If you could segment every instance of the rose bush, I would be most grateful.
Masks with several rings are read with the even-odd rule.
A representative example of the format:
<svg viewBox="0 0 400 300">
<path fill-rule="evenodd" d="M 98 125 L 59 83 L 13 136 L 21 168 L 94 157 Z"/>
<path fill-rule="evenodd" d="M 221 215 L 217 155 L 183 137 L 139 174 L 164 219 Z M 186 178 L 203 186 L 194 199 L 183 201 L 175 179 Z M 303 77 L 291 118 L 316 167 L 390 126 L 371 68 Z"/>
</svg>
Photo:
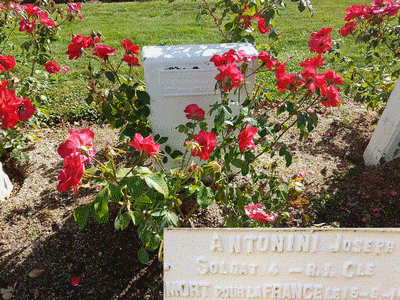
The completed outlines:
<svg viewBox="0 0 400 300">
<path fill-rule="evenodd" d="M 101 151 L 109 160 L 105 164 L 95 157 L 95 151 L 91 148 L 93 135 L 88 128 L 80 132 L 72 131 L 68 134 L 67 141 L 60 145 L 59 152 L 65 161 L 59 177 L 59 192 L 73 187 L 75 195 L 78 186 L 90 184 L 105 185 L 93 202 L 76 210 L 74 216 L 80 228 L 84 227 L 89 216 L 100 222 L 107 222 L 109 218 L 108 202 L 117 202 L 121 207 L 114 222 L 116 229 L 125 229 L 131 221 L 138 226 L 138 232 L 144 247 L 140 254 L 141 262 L 147 262 L 146 250 L 156 250 L 162 243 L 164 226 L 176 226 L 186 222 L 198 207 L 205 208 L 214 202 L 224 207 L 227 214 L 227 226 L 268 226 L 287 217 L 285 212 L 289 206 L 298 207 L 307 200 L 301 198 L 301 183 L 280 183 L 276 177 L 257 168 L 259 158 L 264 154 L 274 157 L 276 151 L 290 166 L 292 158 L 286 145 L 280 142 L 281 137 L 292 127 L 297 127 L 300 132 L 300 138 L 306 139 L 317 124 L 318 116 L 311 110 L 316 105 L 337 106 L 340 101 L 338 86 L 343 83 L 340 75 L 331 70 L 320 71 L 324 65 L 324 56 L 331 48 L 330 28 L 311 34 L 309 43 L 310 51 L 319 53 L 315 57 L 307 59 L 300 64 L 298 73 L 287 73 L 286 62 L 276 60 L 269 52 L 261 51 L 258 56 L 249 57 L 242 51 L 231 50 L 221 56 L 216 54 L 211 60 L 219 72 L 215 77 L 217 90 L 220 94 L 221 100 L 206 113 L 205 108 L 193 103 L 182 110 L 189 122 L 177 127 L 177 132 L 184 133 L 187 137 L 181 151 L 173 151 L 168 145 L 168 139 L 150 131 L 147 124 L 149 97 L 131 76 L 132 69 L 140 62 L 131 63 L 125 59 L 127 55 L 136 59 L 139 47 L 127 39 L 120 43 L 125 52 L 121 55 L 116 47 L 101 44 L 101 35 L 94 33 L 90 36 L 76 35 L 66 53 L 72 59 L 88 58 L 90 72 L 88 101 L 96 101 L 111 124 L 111 128 L 119 128 L 122 139 L 128 138 L 130 148 L 125 150 L 110 148 Z M 275 78 L 275 88 L 284 100 L 266 104 L 259 89 L 247 90 L 245 85 L 248 75 L 268 72 Z M 115 157 L 126 151 L 133 152 L 134 157 L 131 168 L 116 168 Z M 239 186 L 231 179 L 238 172 L 251 178 L 245 186 Z M 268 109 L 279 116 L 277 121 L 269 122 L 257 111 Z M 175 160 L 177 167 L 167 171 L 163 165 L 169 159 Z M 151 159 L 158 167 L 159 171 L 143 166 L 146 159 Z M 214 114 L 214 126 L 208 129 L 206 117 Z M 245 96 L 239 103 L 231 98 L 242 91 Z M 186 201 L 195 201 L 189 211 L 182 209 Z M 233 115 L 232 104 L 240 107 L 239 113 Z M 99 166 L 87 168 L 88 160 L 92 160 Z M 259 61 L 255 70 L 250 67 L 254 60 Z M 125 70 L 129 74 L 121 74 Z"/>
<path fill-rule="evenodd" d="M 80 12 L 81 4 L 70 4 L 64 7 L 58 7 L 49 2 L 44 1 L 37 5 L 28 4 L 23 5 L 3 0 L 0 4 L 0 54 L 0 77 L 1 83 L 0 90 L 0 117 L 1 121 L 0 140 L 0 156 L 7 154 L 27 162 L 29 158 L 22 152 L 24 148 L 24 138 L 17 125 L 18 121 L 28 121 L 36 111 L 40 111 L 39 107 L 41 96 L 36 79 L 34 78 L 36 67 L 45 70 L 54 76 L 60 70 L 60 66 L 51 58 L 51 44 L 59 39 L 58 32 L 63 23 L 73 21 L 76 17 L 81 18 Z M 23 39 L 19 38 L 15 39 L 20 44 L 21 54 L 14 51 L 11 56 L 16 29 L 23 34 Z M 67 67 L 62 67 L 65 73 Z"/>
<path fill-rule="evenodd" d="M 389 0 L 373 0 L 370 5 L 362 5 L 354 4 L 346 9 L 344 19 L 346 23 L 338 32 L 344 37 L 343 42 L 347 43 L 352 42 L 360 45 L 359 49 L 363 51 L 362 53 L 365 60 L 362 65 L 358 65 L 351 59 L 345 56 L 339 55 L 339 50 L 335 48 L 336 59 L 341 61 L 345 64 L 347 71 L 344 90 L 357 101 L 366 103 L 369 108 L 379 109 L 381 113 L 400 74 L 399 63 L 399 51 L 400 47 L 399 30 L 399 18 L 400 2 Z"/>
</svg>

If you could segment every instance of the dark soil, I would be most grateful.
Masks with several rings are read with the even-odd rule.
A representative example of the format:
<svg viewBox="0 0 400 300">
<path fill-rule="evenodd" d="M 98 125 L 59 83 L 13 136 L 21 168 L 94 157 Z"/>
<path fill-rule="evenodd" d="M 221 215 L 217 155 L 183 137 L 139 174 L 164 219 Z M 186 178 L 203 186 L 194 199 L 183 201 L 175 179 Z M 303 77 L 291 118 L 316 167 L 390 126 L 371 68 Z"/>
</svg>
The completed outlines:
<svg viewBox="0 0 400 300">
<path fill-rule="evenodd" d="M 162 299 L 162 263 L 158 262 L 157 253 L 152 253 L 150 265 L 142 265 L 137 258 L 137 253 L 141 246 L 135 227 L 131 224 L 125 231 L 115 231 L 113 222 L 119 207 L 111 207 L 110 223 L 98 224 L 91 219 L 83 230 L 78 230 L 72 215 L 76 208 L 93 200 L 96 194 L 95 188 L 81 188 L 74 199 L 72 190 L 62 194 L 57 191 L 57 177 L 62 167 L 62 162 L 57 153 L 58 146 L 66 137 L 68 130 L 88 127 L 88 124 L 68 125 L 34 131 L 40 140 L 30 144 L 28 151 L 31 161 L 27 166 L 9 159 L 2 162 L 14 185 L 14 191 L 10 198 L 0 203 L 0 298 L 25 299 Z M 381 166 L 365 167 L 362 156 L 379 118 L 377 114 L 349 102 L 338 109 L 322 110 L 319 126 L 312 133 L 313 140 L 300 142 L 296 132 L 289 133 L 286 140 L 294 157 L 293 165 L 286 169 L 283 163 L 279 163 L 275 171 L 287 183 L 301 172 L 307 174 L 303 181 L 305 188 L 305 196 L 311 201 L 304 208 L 289 208 L 290 219 L 276 226 L 306 227 L 311 226 L 350 227 L 398 227 L 400 223 L 400 159 L 395 160 Z M 198 210 L 187 226 L 197 226 L 219 227 L 224 225 L 222 212 L 213 207 L 205 211 Z M 92 125 L 95 135 L 95 148 L 118 145 L 117 133 L 105 128 Z M 44 270 L 37 278 L 30 278 L 30 271 L 35 270 Z M 72 287 L 70 279 L 79 275 L 81 279 L 78 285 Z M 269 158 L 265 157 L 259 167 L 269 169 Z M 247 178 L 237 178 L 239 182 Z"/>
</svg>

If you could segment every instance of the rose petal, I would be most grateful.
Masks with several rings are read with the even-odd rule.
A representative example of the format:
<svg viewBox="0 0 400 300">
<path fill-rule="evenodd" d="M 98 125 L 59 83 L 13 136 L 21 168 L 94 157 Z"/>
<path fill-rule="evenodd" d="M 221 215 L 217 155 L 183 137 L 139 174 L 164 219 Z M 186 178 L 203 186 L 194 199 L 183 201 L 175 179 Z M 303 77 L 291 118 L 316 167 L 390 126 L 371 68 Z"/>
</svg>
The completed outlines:
<svg viewBox="0 0 400 300">
<path fill-rule="evenodd" d="M 73 286 L 77 286 L 80 282 L 81 278 L 80 276 L 74 276 L 76 277 L 72 277 L 70 280 L 70 284 Z"/>
<path fill-rule="evenodd" d="M 393 190 L 388 193 L 392 196 L 396 196 L 397 194 L 397 192 Z"/>
</svg>

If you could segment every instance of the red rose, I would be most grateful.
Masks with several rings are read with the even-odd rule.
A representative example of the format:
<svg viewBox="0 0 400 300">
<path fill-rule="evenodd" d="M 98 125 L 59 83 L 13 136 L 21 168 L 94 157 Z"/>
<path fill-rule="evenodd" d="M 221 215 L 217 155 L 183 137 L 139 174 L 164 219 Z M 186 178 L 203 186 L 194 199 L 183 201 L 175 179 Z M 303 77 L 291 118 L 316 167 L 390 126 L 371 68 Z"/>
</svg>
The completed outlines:
<svg viewBox="0 0 400 300">
<path fill-rule="evenodd" d="M 277 216 L 278 215 L 269 215 L 263 210 L 261 205 L 259 204 L 255 204 L 253 205 L 249 205 L 245 206 L 245 210 L 246 214 L 248 214 L 251 219 L 257 220 L 264 223 L 268 221 L 268 222 L 272 222 L 276 220 Z"/>
<path fill-rule="evenodd" d="M 247 146 L 248 148 L 252 150 L 255 146 L 254 141 L 254 135 L 257 133 L 258 129 L 254 127 L 252 127 L 248 124 L 244 130 L 239 133 L 238 137 L 239 143 L 239 147 L 242 152 L 244 152 Z"/>
<path fill-rule="evenodd" d="M 210 156 L 216 145 L 216 134 L 213 132 L 207 132 L 203 130 L 202 129 L 199 133 L 194 136 L 193 141 L 197 143 L 199 146 L 199 148 L 196 147 L 196 148 L 192 150 L 192 156 L 195 157 L 199 157 L 204 161 L 208 160 Z"/>
<path fill-rule="evenodd" d="M 357 23 L 355 22 L 349 22 L 345 24 L 345 26 L 340 29 L 339 32 L 343 37 L 345 37 L 350 33 L 355 30 L 356 26 Z"/>
<path fill-rule="evenodd" d="M 23 121 L 27 121 L 35 112 L 35 106 L 32 105 L 30 99 L 24 98 L 22 101 L 23 107 L 20 106 L 17 112 L 18 115 L 20 120 Z"/>
<path fill-rule="evenodd" d="M 60 171 L 60 175 L 58 177 L 59 183 L 57 186 L 58 191 L 66 192 L 69 188 L 74 187 L 74 197 L 78 191 L 78 185 L 82 185 L 81 179 L 83 175 L 85 170 L 84 163 L 84 156 L 77 152 L 74 153 L 72 153 L 66 157 L 63 164 L 65 168 Z"/>
<path fill-rule="evenodd" d="M 19 23 L 20 26 L 19 31 L 25 31 L 29 33 L 32 33 L 35 27 L 35 19 L 32 19 L 31 23 L 29 20 L 23 18 Z"/>
<path fill-rule="evenodd" d="M 152 136 L 149 136 L 143 139 L 142 135 L 138 133 L 136 133 L 134 139 L 128 144 L 131 146 L 135 148 L 139 152 L 143 150 L 150 156 L 154 157 L 154 158 L 158 156 L 158 154 L 160 151 L 160 145 L 158 142 L 156 145 Z"/>
<path fill-rule="evenodd" d="M 125 40 L 121 42 L 122 47 L 126 50 L 127 54 L 130 54 L 139 55 L 139 45 L 133 45 L 130 39 L 126 38 Z"/>
<path fill-rule="evenodd" d="M 291 90 L 295 91 L 297 86 L 302 83 L 301 82 L 297 82 L 296 77 L 296 75 L 292 74 L 287 74 L 285 69 L 286 63 L 278 63 L 276 67 L 275 76 L 278 81 L 276 83 L 278 91 L 282 92 L 287 90 Z"/>
<path fill-rule="evenodd" d="M 82 56 L 83 49 L 86 49 L 93 45 L 93 39 L 89 36 L 85 37 L 81 35 L 76 35 L 78 36 L 73 37 L 71 43 L 68 47 L 66 54 L 69 54 L 69 60 L 76 59 Z"/>
<path fill-rule="evenodd" d="M 43 25 L 44 25 L 48 28 L 53 28 L 55 25 L 54 21 L 51 19 L 49 17 L 47 13 L 38 13 L 39 18 Z"/>
<path fill-rule="evenodd" d="M 131 56 L 129 54 L 125 54 L 122 60 L 123 61 L 127 62 L 129 66 L 130 65 L 135 66 L 140 66 L 139 62 L 137 57 Z"/>
<path fill-rule="evenodd" d="M 15 63 L 16 65 L 14 58 L 11 56 L 4 56 L 0 55 L 0 71 L 6 71 L 15 67 Z"/>
<path fill-rule="evenodd" d="M 61 143 L 58 149 L 58 153 L 62 158 L 66 158 L 68 156 L 73 153 L 79 153 L 80 149 L 89 151 L 90 156 L 94 156 L 96 152 L 93 146 L 92 147 L 92 142 L 94 138 L 94 133 L 89 129 L 83 129 L 79 131 L 77 130 L 73 130 L 69 131 L 67 137 L 67 141 Z M 84 156 L 85 162 L 90 162 L 91 158 Z"/>
<path fill-rule="evenodd" d="M 237 66 L 231 63 L 227 63 L 226 65 L 222 65 L 217 67 L 220 72 L 215 78 L 221 85 L 221 88 L 225 91 L 229 91 L 233 89 L 234 88 L 238 88 L 243 81 L 244 81 L 244 77 L 237 67 Z"/>
<path fill-rule="evenodd" d="M 277 64 L 277 60 L 271 59 L 270 54 L 270 53 L 263 51 L 262 50 L 258 56 L 258 57 L 265 65 L 267 69 L 272 70 L 273 66 L 275 66 Z"/>
<path fill-rule="evenodd" d="M 7 90 L 7 81 L 1 81 L 0 88 L 0 117 L 2 124 L 1 129 L 6 130 L 8 127 L 11 128 L 15 126 L 19 120 L 19 117 L 17 111 L 22 102 L 22 99 L 16 95 L 14 90 Z"/>
<path fill-rule="evenodd" d="M 321 89 L 321 95 L 323 99 L 321 103 L 327 108 L 332 107 L 336 107 L 339 105 L 340 101 L 340 97 L 337 89 L 332 85 L 331 85 L 328 87 L 323 86 Z"/>
<path fill-rule="evenodd" d="M 316 68 L 321 68 L 323 65 L 323 61 L 326 59 L 321 57 L 321 54 L 319 54 L 317 55 L 319 56 L 308 59 L 307 59 L 299 65 L 302 67 L 312 66 Z"/>
<path fill-rule="evenodd" d="M 73 12 L 77 12 L 81 10 L 82 8 L 82 3 L 68 3 L 67 6 L 68 11 Z"/>
<path fill-rule="evenodd" d="M 59 72 L 60 68 L 55 61 L 50 61 L 44 64 L 44 65 L 47 72 L 51 74 Z"/>
<path fill-rule="evenodd" d="M 36 15 L 41 12 L 41 8 L 37 6 L 35 6 L 31 4 L 27 4 L 25 7 L 25 10 L 28 15 Z"/>
<path fill-rule="evenodd" d="M 264 18 L 260 17 L 257 17 L 258 24 L 258 28 L 261 34 L 264 34 L 269 32 L 271 28 L 270 26 L 266 27 L 266 23 Z"/>
<path fill-rule="evenodd" d="M 313 66 L 306 66 L 302 72 L 300 73 L 305 82 L 311 83 L 311 81 L 312 83 L 317 74 L 316 73 L 316 68 Z"/>
<path fill-rule="evenodd" d="M 91 145 L 94 138 L 94 133 L 89 129 L 83 129 L 79 131 L 77 130 L 70 130 L 67 136 L 67 141 L 61 143 L 58 149 L 58 153 L 62 158 L 66 158 L 68 156 L 73 153 L 82 153 L 90 155 L 91 157 L 86 156 L 82 154 L 84 162 L 89 162 L 93 159 L 90 158 L 95 156 L 96 152 L 95 148 Z"/>
<path fill-rule="evenodd" d="M 109 57 L 107 56 L 115 56 L 115 54 L 113 52 L 118 49 L 116 48 L 110 48 L 109 46 L 105 45 L 96 45 L 94 48 L 93 56 L 94 55 L 100 57 L 98 58 L 105 59 Z"/>
<path fill-rule="evenodd" d="M 341 76 L 337 74 L 332 70 L 328 70 L 321 74 L 316 75 L 315 82 L 316 86 L 320 87 L 324 86 L 326 87 L 332 85 L 339 85 L 343 84 L 343 81 Z"/>
<path fill-rule="evenodd" d="M 210 60 L 212 62 L 213 62 L 216 67 L 217 67 L 228 64 L 228 63 L 232 63 L 236 62 L 237 54 L 235 50 L 233 49 L 230 50 L 222 55 L 222 56 L 217 55 L 217 54 L 213 56 Z"/>
<path fill-rule="evenodd" d="M 195 104 L 191 104 L 187 106 L 184 111 L 186 114 L 187 119 L 198 120 L 204 118 L 205 114 L 204 110 L 198 107 L 199 106 Z"/>
<path fill-rule="evenodd" d="M 332 28 L 324 28 L 317 32 L 313 32 L 307 46 L 311 47 L 310 48 L 310 52 L 324 53 L 325 52 L 329 51 L 331 48 L 331 43 L 330 34 L 332 30 Z"/>
</svg>

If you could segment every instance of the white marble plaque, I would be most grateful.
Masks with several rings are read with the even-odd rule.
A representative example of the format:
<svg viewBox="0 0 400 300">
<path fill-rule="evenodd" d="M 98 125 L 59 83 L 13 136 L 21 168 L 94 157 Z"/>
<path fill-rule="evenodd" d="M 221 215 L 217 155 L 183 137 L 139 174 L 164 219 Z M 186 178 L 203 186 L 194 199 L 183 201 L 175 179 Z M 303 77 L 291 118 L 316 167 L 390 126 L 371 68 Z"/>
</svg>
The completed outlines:
<svg viewBox="0 0 400 300">
<path fill-rule="evenodd" d="M 219 72 L 210 60 L 215 54 L 222 55 L 232 49 L 237 51 L 243 50 L 249 56 L 257 56 L 258 52 L 253 45 L 245 43 L 232 43 L 226 44 L 183 45 L 179 46 L 151 46 L 143 47 L 143 62 L 146 90 L 150 96 L 150 109 L 149 124 L 155 134 L 159 134 L 170 139 L 164 144 L 170 146 L 172 150 L 184 151 L 185 134 L 179 133 L 176 127 L 189 121 L 183 111 L 189 104 L 196 104 L 207 113 L 213 104 L 220 101 L 220 91 L 216 89 L 216 76 Z M 250 74 L 257 66 L 257 59 L 250 63 L 248 75 L 245 82 L 248 91 L 251 91 L 255 81 L 255 74 Z M 236 94 L 232 91 L 229 98 L 239 103 L 244 101 L 246 95 L 243 91 Z M 214 117 L 206 115 L 210 132 L 212 128 Z M 235 105 L 232 109 L 234 114 L 239 113 L 239 106 Z M 170 159 L 171 163 L 165 166 L 167 170 L 175 166 Z"/>
<path fill-rule="evenodd" d="M 216 82 L 215 77 L 218 73 L 217 69 L 213 68 L 209 68 L 203 69 L 196 68 L 194 69 L 185 69 L 163 70 L 160 71 L 160 80 L 162 87 L 162 93 L 164 97 L 171 96 L 182 96 L 205 95 L 214 95 Z"/>
<path fill-rule="evenodd" d="M 164 229 L 164 300 L 191 299 L 381 299 L 400 299 L 400 229 L 226 229 L 180 229 Z"/>
</svg>

